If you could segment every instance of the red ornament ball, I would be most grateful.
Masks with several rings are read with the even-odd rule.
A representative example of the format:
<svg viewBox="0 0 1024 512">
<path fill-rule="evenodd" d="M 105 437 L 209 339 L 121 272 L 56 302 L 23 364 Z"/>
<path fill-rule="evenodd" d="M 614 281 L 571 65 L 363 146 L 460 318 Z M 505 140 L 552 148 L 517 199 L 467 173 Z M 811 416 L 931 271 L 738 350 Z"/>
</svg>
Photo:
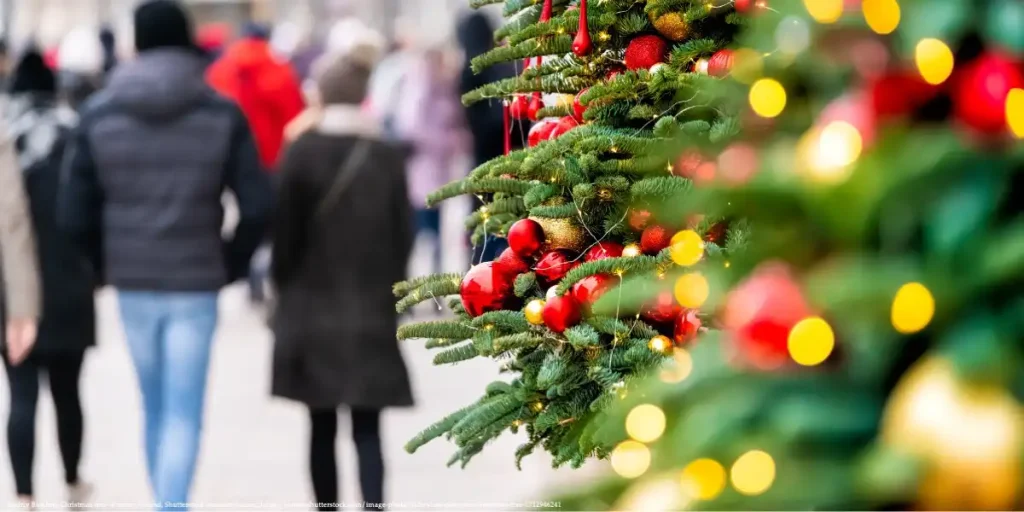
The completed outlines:
<svg viewBox="0 0 1024 512">
<path fill-rule="evenodd" d="M 698 181 L 698 172 L 702 164 L 705 161 L 703 156 L 698 150 L 690 149 L 683 152 L 678 159 L 675 166 L 673 166 L 673 174 L 694 181 Z"/>
<path fill-rule="evenodd" d="M 664 61 L 668 52 L 668 45 L 667 41 L 656 35 L 647 34 L 637 37 L 630 41 L 626 49 L 624 60 L 626 67 L 631 70 L 648 69 L 655 65 Z"/>
<path fill-rule="evenodd" d="M 551 132 L 549 136 L 549 140 L 554 140 L 578 126 L 577 120 L 570 116 L 565 116 L 558 121 L 555 127 Z"/>
<path fill-rule="evenodd" d="M 1008 129 L 1006 114 L 1006 100 L 1011 89 L 1024 87 L 1024 75 L 1012 59 L 998 52 L 988 52 L 966 66 L 957 80 L 954 92 L 954 111 L 957 118 L 975 130 L 987 134 L 996 134 L 1004 132 Z"/>
<path fill-rule="evenodd" d="M 734 63 L 734 52 L 729 49 L 722 49 L 711 56 L 708 62 L 708 74 L 715 77 L 725 77 L 731 70 Z"/>
<path fill-rule="evenodd" d="M 671 243 L 672 234 L 665 227 L 654 225 L 645 229 L 642 234 L 640 244 L 641 249 L 644 254 L 656 254 L 668 247 Z"/>
<path fill-rule="evenodd" d="M 612 80 L 625 71 L 625 69 L 619 66 L 616 66 L 609 70 L 606 76 L 606 80 Z"/>
<path fill-rule="evenodd" d="M 721 246 L 725 241 L 729 226 L 728 221 L 723 221 L 714 224 L 707 232 L 704 237 L 705 241 Z"/>
<path fill-rule="evenodd" d="M 586 308 L 592 305 L 615 284 L 615 277 L 604 274 L 597 274 L 584 278 L 572 286 L 571 294 L 578 303 Z"/>
<path fill-rule="evenodd" d="M 630 211 L 628 221 L 631 228 L 635 231 L 642 231 L 649 226 L 652 220 L 652 215 L 650 211 L 634 209 Z"/>
<path fill-rule="evenodd" d="M 682 346 L 689 345 L 697 336 L 702 325 L 701 321 L 697 314 L 697 310 L 685 310 L 675 319 L 674 326 L 674 341 L 677 346 Z"/>
<path fill-rule="evenodd" d="M 734 6 L 736 11 L 741 13 L 745 13 L 750 11 L 754 4 L 754 0 L 734 0 Z"/>
<path fill-rule="evenodd" d="M 589 89 L 589 88 L 581 90 L 575 97 L 572 105 L 573 111 L 573 116 L 577 122 L 583 122 L 584 117 L 587 107 L 581 103 L 581 98 Z"/>
<path fill-rule="evenodd" d="M 759 367 L 766 369 L 778 368 L 789 360 L 788 339 L 790 331 L 797 323 L 811 315 L 811 311 L 800 287 L 788 267 L 780 263 L 766 263 L 757 268 L 751 276 L 732 291 L 727 297 L 722 317 L 723 326 L 737 344 L 742 357 Z"/>
<path fill-rule="evenodd" d="M 496 269 L 492 261 L 473 266 L 465 276 L 460 287 L 460 294 L 463 306 L 472 317 L 476 317 L 484 313 L 504 309 L 513 296 L 513 281 L 510 276 Z"/>
<path fill-rule="evenodd" d="M 871 109 L 877 119 L 882 120 L 909 115 L 932 99 L 940 92 L 939 88 L 927 83 L 917 72 L 904 71 L 885 74 L 874 79 L 868 86 L 868 93 Z"/>
<path fill-rule="evenodd" d="M 553 131 L 558 127 L 558 120 L 552 119 L 544 119 L 533 124 L 530 129 L 528 135 L 528 143 L 529 147 L 534 147 L 543 141 L 549 140 Z"/>
<path fill-rule="evenodd" d="M 553 331 L 557 333 L 562 333 L 567 329 L 579 323 L 582 318 L 582 310 L 581 305 L 569 294 L 556 297 L 547 300 L 542 311 L 542 317 L 546 326 Z"/>
<path fill-rule="evenodd" d="M 621 257 L 624 249 L 622 245 L 618 243 L 609 241 L 604 241 L 598 243 L 589 249 L 585 255 L 584 260 L 587 262 L 595 261 L 604 259 Z"/>
<path fill-rule="evenodd" d="M 562 280 L 567 273 L 573 268 L 574 264 L 566 253 L 562 251 L 556 250 L 545 253 L 538 261 L 534 269 L 536 274 L 547 284 L 552 285 L 557 283 Z"/>
<path fill-rule="evenodd" d="M 528 116 L 530 120 L 535 121 L 538 119 L 538 114 L 540 110 L 544 108 L 544 105 L 541 93 L 537 92 L 533 94 L 528 107 Z"/>
<path fill-rule="evenodd" d="M 665 291 L 658 294 L 652 303 L 648 304 L 641 314 L 642 318 L 654 324 L 668 324 L 674 322 L 679 315 L 683 312 L 682 306 L 677 302 L 672 291 Z"/>
<path fill-rule="evenodd" d="M 540 224 L 531 219 L 523 219 L 513 224 L 509 229 L 507 237 L 510 249 L 522 258 L 532 258 L 540 251 L 545 242 L 545 235 L 543 229 Z"/>
<path fill-rule="evenodd" d="M 504 274 L 514 277 L 527 272 L 531 269 L 528 262 L 517 254 L 510 248 L 506 248 L 495 260 L 495 269 Z"/>
<path fill-rule="evenodd" d="M 524 95 L 516 95 L 510 103 L 509 108 L 510 116 L 519 120 L 525 120 L 529 118 L 529 106 L 530 100 Z"/>
</svg>

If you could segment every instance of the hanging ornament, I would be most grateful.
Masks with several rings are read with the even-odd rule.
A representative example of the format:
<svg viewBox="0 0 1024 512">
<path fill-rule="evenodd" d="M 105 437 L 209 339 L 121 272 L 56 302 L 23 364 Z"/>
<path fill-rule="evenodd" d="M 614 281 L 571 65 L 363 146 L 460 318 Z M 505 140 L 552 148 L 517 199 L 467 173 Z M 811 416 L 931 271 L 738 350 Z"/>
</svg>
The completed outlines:
<svg viewBox="0 0 1024 512">
<path fill-rule="evenodd" d="M 724 77 L 731 71 L 734 61 L 734 52 L 729 49 L 722 49 L 712 55 L 708 61 L 708 74 L 715 77 Z"/>
<path fill-rule="evenodd" d="M 545 233 L 541 224 L 534 220 L 528 219 L 523 219 L 514 223 L 508 230 L 507 239 L 510 249 L 522 258 L 531 258 L 535 256 L 539 253 L 545 242 Z"/>
<path fill-rule="evenodd" d="M 525 120 L 529 118 L 529 100 L 527 95 L 518 94 L 520 95 L 515 95 L 510 104 L 510 114 L 513 119 L 520 120 Z"/>
<path fill-rule="evenodd" d="M 669 12 L 656 17 L 653 13 L 649 13 L 649 18 L 653 26 L 661 35 L 670 40 L 678 42 L 685 40 L 689 32 L 689 27 L 682 14 L 677 12 Z"/>
<path fill-rule="evenodd" d="M 668 355 L 672 354 L 674 350 L 674 346 L 671 340 L 665 336 L 659 335 L 654 337 L 649 341 L 648 346 L 651 351 L 663 355 Z"/>
<path fill-rule="evenodd" d="M 528 135 L 528 143 L 529 147 L 534 147 L 541 142 L 551 139 L 551 134 L 557 127 L 559 123 L 559 120 L 554 118 L 546 118 L 533 124 L 530 129 Z"/>
<path fill-rule="evenodd" d="M 537 121 L 539 111 L 544 108 L 544 104 L 542 98 L 542 93 L 538 92 L 533 92 L 528 108 L 528 116 L 531 121 Z"/>
<path fill-rule="evenodd" d="M 530 301 L 524 309 L 524 315 L 529 323 L 535 325 L 544 325 L 543 314 L 543 310 L 545 306 L 545 301 L 540 299 L 535 299 Z"/>
<path fill-rule="evenodd" d="M 685 310 L 675 318 L 673 331 L 675 344 L 680 347 L 688 345 L 695 340 L 701 327 L 702 323 L 695 310 Z"/>
<path fill-rule="evenodd" d="M 570 116 L 566 116 L 561 118 L 557 121 L 556 125 L 549 135 L 549 140 L 554 140 L 575 128 L 578 126 L 577 120 Z"/>
<path fill-rule="evenodd" d="M 736 343 L 743 358 L 763 369 L 777 368 L 789 360 L 788 341 L 790 332 L 795 325 L 812 314 L 800 288 L 788 267 L 780 263 L 766 263 L 757 268 L 751 276 L 728 294 L 722 319 L 724 328 Z"/>
<path fill-rule="evenodd" d="M 596 261 L 609 258 L 617 258 L 622 255 L 623 247 L 622 245 L 615 242 L 607 241 L 602 241 L 593 246 L 586 253 L 583 261 L 587 262 Z"/>
<path fill-rule="evenodd" d="M 596 274 L 585 278 L 574 284 L 571 291 L 573 298 L 582 306 L 587 309 L 595 303 L 600 296 L 607 292 L 615 283 L 615 277 L 605 274 Z"/>
<path fill-rule="evenodd" d="M 631 228 L 635 231 L 642 231 L 647 228 L 652 220 L 652 215 L 649 210 L 637 209 L 631 209 L 629 213 L 628 221 Z"/>
<path fill-rule="evenodd" d="M 465 276 L 460 287 L 460 294 L 462 303 L 466 311 L 470 316 L 475 317 L 487 312 L 504 309 L 512 299 L 513 281 L 508 275 L 495 269 L 492 261 L 473 266 Z"/>
<path fill-rule="evenodd" d="M 547 22 L 551 20 L 552 14 L 553 5 L 552 4 L 552 0 L 545 0 L 543 5 L 539 20 L 541 22 Z"/>
<path fill-rule="evenodd" d="M 535 266 L 534 271 L 542 280 L 545 284 L 554 285 L 561 281 L 564 277 L 573 267 L 573 263 L 568 255 L 562 251 L 554 250 L 543 254 Z"/>
<path fill-rule="evenodd" d="M 868 100 L 870 104 L 871 111 L 877 119 L 882 120 L 910 115 L 914 111 L 932 99 L 940 92 L 939 88 L 927 83 L 918 72 L 898 71 L 882 75 L 872 80 L 867 89 Z"/>
<path fill-rule="evenodd" d="M 996 134 L 1006 132 L 1008 128 L 1006 106 L 1007 97 L 1012 89 L 1024 87 L 1024 75 L 1012 59 L 998 52 L 989 51 L 967 65 L 955 83 L 954 98 L 954 111 L 957 118 L 975 130 L 987 134 Z"/>
<path fill-rule="evenodd" d="M 664 39 L 656 35 L 649 34 L 636 37 L 629 42 L 625 51 L 624 63 L 629 70 L 648 69 L 655 65 L 664 61 L 668 52 L 668 44 Z"/>
<path fill-rule="evenodd" d="M 543 308 L 542 315 L 544 323 L 548 328 L 557 333 L 562 333 L 567 329 L 579 323 L 582 318 L 582 313 L 580 304 L 571 296 L 567 294 L 548 300 Z"/>
<path fill-rule="evenodd" d="M 656 296 L 651 303 L 646 306 L 641 314 L 642 318 L 654 324 L 671 324 L 683 312 L 683 308 L 676 300 L 672 291 L 663 291 Z"/>
<path fill-rule="evenodd" d="M 699 58 L 694 62 L 692 71 L 697 74 L 708 75 L 709 73 L 709 60 L 706 58 Z"/>
<path fill-rule="evenodd" d="M 672 234 L 666 228 L 656 225 L 646 227 L 641 236 L 640 246 L 643 253 L 650 255 L 656 254 L 668 247 L 671 243 Z"/>
<path fill-rule="evenodd" d="M 513 277 L 513 278 L 530 270 L 530 264 L 510 248 L 506 248 L 494 261 L 494 266 L 495 270 Z"/>
<path fill-rule="evenodd" d="M 737 12 L 742 13 L 758 13 L 767 9 L 768 7 L 768 0 L 734 0 L 734 5 Z M 811 0 L 814 1 L 822 1 L 820 0 Z"/>
<path fill-rule="evenodd" d="M 587 4 L 587 0 L 580 0 L 579 5 L 579 25 L 578 30 L 572 45 L 572 50 L 575 55 L 582 57 L 587 55 L 591 52 L 593 47 L 589 31 Z"/>
<path fill-rule="evenodd" d="M 584 115 L 587 109 L 587 107 L 581 103 L 580 99 L 590 88 L 586 88 L 579 92 L 574 98 L 572 105 L 573 116 L 577 122 L 582 123 L 584 119 Z"/>
<path fill-rule="evenodd" d="M 575 219 L 561 218 L 531 217 L 531 219 L 542 226 L 544 238 L 546 241 L 545 249 L 550 250 L 563 249 L 576 254 L 586 248 L 586 234 L 584 229 Z"/>
</svg>

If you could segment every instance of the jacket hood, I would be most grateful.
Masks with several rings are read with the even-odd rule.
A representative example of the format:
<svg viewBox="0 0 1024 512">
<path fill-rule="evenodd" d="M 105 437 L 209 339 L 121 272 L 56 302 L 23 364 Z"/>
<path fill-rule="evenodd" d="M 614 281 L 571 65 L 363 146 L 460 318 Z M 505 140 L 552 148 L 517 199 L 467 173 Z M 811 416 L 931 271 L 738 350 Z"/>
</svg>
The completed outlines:
<svg viewBox="0 0 1024 512">
<path fill-rule="evenodd" d="M 136 115 L 149 118 L 172 118 L 186 113 L 189 107 L 204 99 L 211 91 L 204 79 L 205 61 L 197 51 L 175 48 L 162 48 L 142 53 L 136 60 L 122 64 L 115 69 L 106 90 L 112 102 L 126 108 Z"/>
<path fill-rule="evenodd" d="M 269 66 L 275 66 L 278 64 L 272 53 L 272 49 L 267 41 L 258 39 L 248 38 L 239 41 L 228 47 L 221 58 L 227 62 L 237 70 L 255 70 L 262 67 Z"/>
</svg>

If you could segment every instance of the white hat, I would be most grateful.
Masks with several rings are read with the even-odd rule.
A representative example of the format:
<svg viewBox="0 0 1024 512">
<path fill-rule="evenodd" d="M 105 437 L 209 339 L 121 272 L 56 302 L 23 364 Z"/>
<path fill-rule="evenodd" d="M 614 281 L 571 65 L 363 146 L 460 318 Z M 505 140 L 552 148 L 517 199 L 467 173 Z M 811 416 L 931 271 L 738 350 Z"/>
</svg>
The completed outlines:
<svg viewBox="0 0 1024 512">
<path fill-rule="evenodd" d="M 58 70 L 91 75 L 96 75 L 103 72 L 104 62 L 104 50 L 97 31 L 88 27 L 79 27 L 68 33 L 62 40 L 58 49 L 57 62 Z"/>
</svg>

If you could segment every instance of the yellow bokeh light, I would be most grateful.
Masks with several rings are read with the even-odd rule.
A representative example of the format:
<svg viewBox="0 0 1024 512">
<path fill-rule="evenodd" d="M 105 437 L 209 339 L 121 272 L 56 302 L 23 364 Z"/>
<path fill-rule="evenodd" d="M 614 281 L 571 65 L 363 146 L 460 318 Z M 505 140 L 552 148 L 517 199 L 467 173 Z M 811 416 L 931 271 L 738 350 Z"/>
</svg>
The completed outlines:
<svg viewBox="0 0 1024 512">
<path fill-rule="evenodd" d="M 663 382 L 671 384 L 682 382 L 691 374 L 693 367 L 693 363 L 692 358 L 688 352 L 681 348 L 675 348 L 672 359 L 666 362 L 660 374 L 660 378 Z"/>
<path fill-rule="evenodd" d="M 915 62 L 918 69 L 925 81 L 933 85 L 942 84 L 951 74 L 954 67 L 954 56 L 951 49 L 943 41 L 932 38 L 926 38 L 918 42 L 915 49 Z"/>
<path fill-rule="evenodd" d="M 646 472 L 650 465 L 651 459 L 651 454 L 647 446 L 639 442 L 631 440 L 627 440 L 622 442 L 613 449 L 610 457 L 610 461 L 612 468 L 620 477 L 632 479 L 638 477 Z"/>
<path fill-rule="evenodd" d="M 666 417 L 661 408 L 651 404 L 644 404 L 634 407 L 628 414 L 625 422 L 626 432 L 633 439 L 640 442 L 647 443 L 655 441 L 661 437 L 665 430 L 666 424 Z"/>
<path fill-rule="evenodd" d="M 777 117 L 784 109 L 786 105 L 787 99 L 786 91 L 777 80 L 764 78 L 757 81 L 752 85 L 749 94 L 749 101 L 754 112 L 762 117 L 769 118 Z"/>
<path fill-rule="evenodd" d="M 1024 89 L 1017 88 L 1010 91 L 1007 97 L 1006 106 L 1006 115 L 1010 129 L 1014 136 L 1020 139 L 1024 139 Z"/>
<path fill-rule="evenodd" d="M 684 307 L 691 309 L 695 309 L 701 307 L 708 298 L 710 291 L 709 283 L 705 277 L 699 273 L 689 273 L 679 277 L 675 283 L 674 294 L 678 302 Z"/>
<path fill-rule="evenodd" d="M 670 254 L 672 259 L 677 265 L 684 266 L 691 266 L 700 261 L 704 253 L 704 242 L 700 236 L 694 230 L 685 230 L 677 233 L 671 238 Z"/>
<path fill-rule="evenodd" d="M 717 498 L 725 488 L 727 478 L 724 466 L 712 459 L 704 458 L 693 461 L 684 468 L 681 475 L 681 482 L 684 492 L 697 499 L 708 501 Z"/>
<path fill-rule="evenodd" d="M 804 0 L 803 2 L 809 14 L 819 23 L 828 24 L 834 23 L 839 20 L 842 15 L 844 7 L 844 0 Z"/>
<path fill-rule="evenodd" d="M 844 121 L 835 121 L 822 128 L 815 127 L 808 131 L 801 140 L 798 149 L 798 153 L 805 168 L 815 180 L 834 184 L 844 181 L 850 174 L 851 166 L 860 156 L 863 150 L 863 139 L 859 131 L 852 125 Z"/>
<path fill-rule="evenodd" d="M 898 291 L 892 304 L 891 317 L 892 324 L 897 331 L 903 334 L 912 334 L 923 330 L 931 321 L 935 312 L 935 301 L 931 292 L 923 284 L 914 282 L 903 285 Z"/>
<path fill-rule="evenodd" d="M 768 453 L 758 450 L 754 450 L 745 453 L 735 462 L 731 468 L 730 474 L 732 485 L 739 493 L 750 496 L 760 495 L 767 491 L 773 483 L 776 475 L 776 469 L 774 460 Z"/>
<path fill-rule="evenodd" d="M 862 5 L 862 10 L 866 21 L 870 28 L 876 33 L 884 35 L 889 34 L 896 30 L 899 24 L 901 16 L 900 6 L 896 0 L 863 0 Z"/>
<path fill-rule="evenodd" d="M 813 317 L 802 320 L 796 324 L 790 332 L 788 339 L 788 350 L 793 360 L 802 366 L 814 366 L 820 364 L 826 360 L 832 352 L 835 346 L 835 338 L 833 330 L 827 322 L 821 318 Z"/>
</svg>

